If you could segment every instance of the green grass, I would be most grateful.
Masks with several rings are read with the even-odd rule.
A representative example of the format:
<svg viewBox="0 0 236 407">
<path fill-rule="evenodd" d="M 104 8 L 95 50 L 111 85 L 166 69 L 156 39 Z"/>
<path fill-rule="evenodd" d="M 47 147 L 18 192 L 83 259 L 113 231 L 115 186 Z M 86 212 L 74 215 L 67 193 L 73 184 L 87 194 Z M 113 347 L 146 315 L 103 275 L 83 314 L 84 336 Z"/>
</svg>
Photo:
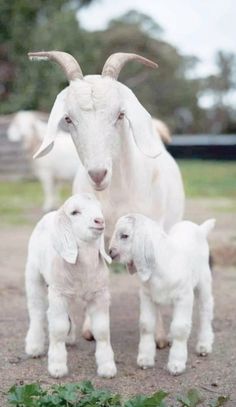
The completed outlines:
<svg viewBox="0 0 236 407">
<path fill-rule="evenodd" d="M 43 198 L 43 194 L 41 186 L 38 182 L 29 181 L 21 182 L 17 182 L 0 182 L 0 224 L 9 224 L 18 225 L 30 223 L 33 221 L 32 217 L 35 210 L 40 210 L 42 206 Z M 64 200 L 70 195 L 70 191 L 69 186 L 64 186 L 62 190 L 62 200 Z"/>
<path fill-rule="evenodd" d="M 219 211 L 235 211 L 236 206 L 233 200 L 236 196 L 236 162 L 224 162 L 192 160 L 178 160 L 183 177 L 187 197 L 224 198 L 229 198 L 232 202 L 231 206 L 219 207 Z M 0 224 L 7 224 L 20 225 L 34 222 L 34 212 L 38 210 L 39 216 L 42 205 L 43 195 L 39 182 L 0 182 Z M 66 199 L 70 194 L 71 189 L 70 185 L 66 185 L 62 191 L 62 201 Z"/>
<path fill-rule="evenodd" d="M 228 198 L 236 198 L 236 162 L 226 162 L 198 160 L 179 160 L 178 163 L 180 167 L 184 182 L 187 197 L 196 197 L 215 198 L 219 197 Z"/>
</svg>

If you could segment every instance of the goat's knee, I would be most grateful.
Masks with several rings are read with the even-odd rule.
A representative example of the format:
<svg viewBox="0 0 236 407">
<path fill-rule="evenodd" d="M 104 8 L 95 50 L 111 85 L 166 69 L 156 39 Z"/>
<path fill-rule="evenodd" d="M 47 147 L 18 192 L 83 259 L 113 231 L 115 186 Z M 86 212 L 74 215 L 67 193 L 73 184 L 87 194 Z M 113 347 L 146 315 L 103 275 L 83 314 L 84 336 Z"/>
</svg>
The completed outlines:
<svg viewBox="0 0 236 407">
<path fill-rule="evenodd" d="M 170 328 L 170 335 L 172 340 L 184 341 L 187 340 L 190 334 L 191 328 L 191 324 L 190 322 L 182 321 L 173 321 Z"/>
</svg>

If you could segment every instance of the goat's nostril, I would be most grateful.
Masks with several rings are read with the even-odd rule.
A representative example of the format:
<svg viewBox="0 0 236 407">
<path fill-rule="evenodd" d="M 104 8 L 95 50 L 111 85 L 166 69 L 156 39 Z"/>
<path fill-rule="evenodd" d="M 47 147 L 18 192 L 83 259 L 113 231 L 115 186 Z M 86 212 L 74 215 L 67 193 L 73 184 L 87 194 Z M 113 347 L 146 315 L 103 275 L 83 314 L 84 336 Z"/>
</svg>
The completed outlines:
<svg viewBox="0 0 236 407">
<path fill-rule="evenodd" d="M 107 174 L 107 169 L 102 169 L 98 170 L 89 170 L 88 173 L 91 178 L 97 185 L 101 184 L 101 183 L 104 179 Z"/>
<path fill-rule="evenodd" d="M 94 221 L 95 224 L 102 226 L 104 225 L 104 220 L 101 218 L 95 218 Z"/>
</svg>

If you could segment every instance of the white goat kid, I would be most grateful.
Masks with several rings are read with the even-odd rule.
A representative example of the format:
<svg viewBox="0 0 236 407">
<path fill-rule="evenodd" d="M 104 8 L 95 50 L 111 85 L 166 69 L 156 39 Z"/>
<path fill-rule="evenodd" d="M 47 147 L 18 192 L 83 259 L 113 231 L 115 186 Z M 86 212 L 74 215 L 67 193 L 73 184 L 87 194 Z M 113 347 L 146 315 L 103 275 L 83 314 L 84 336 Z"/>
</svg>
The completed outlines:
<svg viewBox="0 0 236 407">
<path fill-rule="evenodd" d="M 34 357 L 44 354 L 45 340 L 45 333 L 44 328 L 47 304 L 46 297 L 46 286 L 48 286 L 48 295 L 49 307 L 47 312 L 49 329 L 48 371 L 54 377 L 61 377 L 67 374 L 67 355 L 65 343 L 73 343 L 75 339 L 75 329 L 71 313 L 71 304 L 78 290 L 87 306 L 87 312 L 91 321 L 91 329 L 96 341 L 96 359 L 98 375 L 107 378 L 115 376 L 116 368 L 110 341 L 109 314 L 109 304 L 110 300 L 108 271 L 104 259 L 110 262 L 112 260 L 105 254 L 103 233 L 104 229 L 104 221 L 99 202 L 90 194 L 85 194 L 72 195 L 59 210 L 45 215 L 35 228 L 30 239 L 26 269 L 26 288 L 28 308 L 30 319 L 30 324 L 26 339 L 26 353 Z"/>
<path fill-rule="evenodd" d="M 117 222 L 110 246 L 110 254 L 112 258 L 126 265 L 130 273 L 136 272 L 141 280 L 140 301 L 140 341 L 137 362 L 140 367 L 145 368 L 154 366 L 155 354 L 155 341 L 154 336 L 155 332 L 156 306 L 163 304 L 173 304 L 174 308 L 170 332 L 172 343 L 169 355 L 168 370 L 173 374 L 180 374 L 185 370 L 187 359 L 187 341 L 191 330 L 194 295 L 194 290 L 198 288 L 200 307 L 200 325 L 196 351 L 201 355 L 206 355 L 211 352 L 214 337 L 212 328 L 213 310 L 212 282 L 211 271 L 209 265 L 209 248 L 207 240 L 207 236 L 214 226 L 215 220 L 211 219 L 199 226 L 189 221 L 183 221 L 176 224 L 167 235 L 156 222 L 144 216 L 137 214 L 132 214 L 120 218 Z"/>
<path fill-rule="evenodd" d="M 58 94 L 50 115 L 47 133 L 36 157 L 42 156 L 48 153 L 53 147 L 59 125 L 62 119 L 67 123 L 81 161 L 74 184 L 74 192 L 95 191 L 101 203 L 106 222 L 106 236 L 110 239 L 116 220 L 127 212 L 140 212 L 155 219 L 167 230 L 182 218 L 184 206 L 184 195 L 181 175 L 175 162 L 166 150 L 160 138 L 156 133 L 157 123 L 153 124 L 151 117 L 137 99 L 130 89 L 116 80 L 123 66 L 129 61 L 135 60 L 150 67 L 155 68 L 156 64 L 138 55 L 133 54 L 119 53 L 111 55 L 106 62 L 101 75 L 91 75 L 84 77 L 78 63 L 71 55 L 57 51 L 29 53 L 29 58 L 34 59 L 48 59 L 57 62 L 63 69 L 70 83 L 68 87 Z M 167 343 L 165 339 L 162 325 L 157 330 L 157 342 L 162 347 Z"/>
<path fill-rule="evenodd" d="M 59 205 L 59 201 L 57 187 L 57 183 L 63 181 L 68 181 L 72 182 L 78 169 L 78 162 L 79 160 L 73 143 L 68 133 L 60 131 L 58 135 L 58 139 L 54 149 L 48 157 L 45 157 L 40 160 L 33 160 L 32 157 L 41 144 L 47 128 L 47 115 L 40 112 L 32 111 L 21 111 L 16 113 L 8 129 L 8 139 L 13 142 L 18 142 L 22 141 L 24 150 L 28 153 L 34 175 L 38 178 L 41 183 L 44 193 L 43 211 L 49 211 L 58 207 Z"/>
</svg>

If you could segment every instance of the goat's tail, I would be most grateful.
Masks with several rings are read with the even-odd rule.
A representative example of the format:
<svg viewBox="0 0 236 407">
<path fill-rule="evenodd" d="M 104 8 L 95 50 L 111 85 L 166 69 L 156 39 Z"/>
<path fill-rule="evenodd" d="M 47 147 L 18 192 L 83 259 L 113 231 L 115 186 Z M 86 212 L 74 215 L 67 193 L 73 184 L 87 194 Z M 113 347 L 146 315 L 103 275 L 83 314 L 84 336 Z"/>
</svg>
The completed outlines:
<svg viewBox="0 0 236 407">
<path fill-rule="evenodd" d="M 210 232 L 214 227 L 215 225 L 216 219 L 208 219 L 208 220 L 201 224 L 200 227 L 205 236 L 207 237 Z"/>
</svg>

